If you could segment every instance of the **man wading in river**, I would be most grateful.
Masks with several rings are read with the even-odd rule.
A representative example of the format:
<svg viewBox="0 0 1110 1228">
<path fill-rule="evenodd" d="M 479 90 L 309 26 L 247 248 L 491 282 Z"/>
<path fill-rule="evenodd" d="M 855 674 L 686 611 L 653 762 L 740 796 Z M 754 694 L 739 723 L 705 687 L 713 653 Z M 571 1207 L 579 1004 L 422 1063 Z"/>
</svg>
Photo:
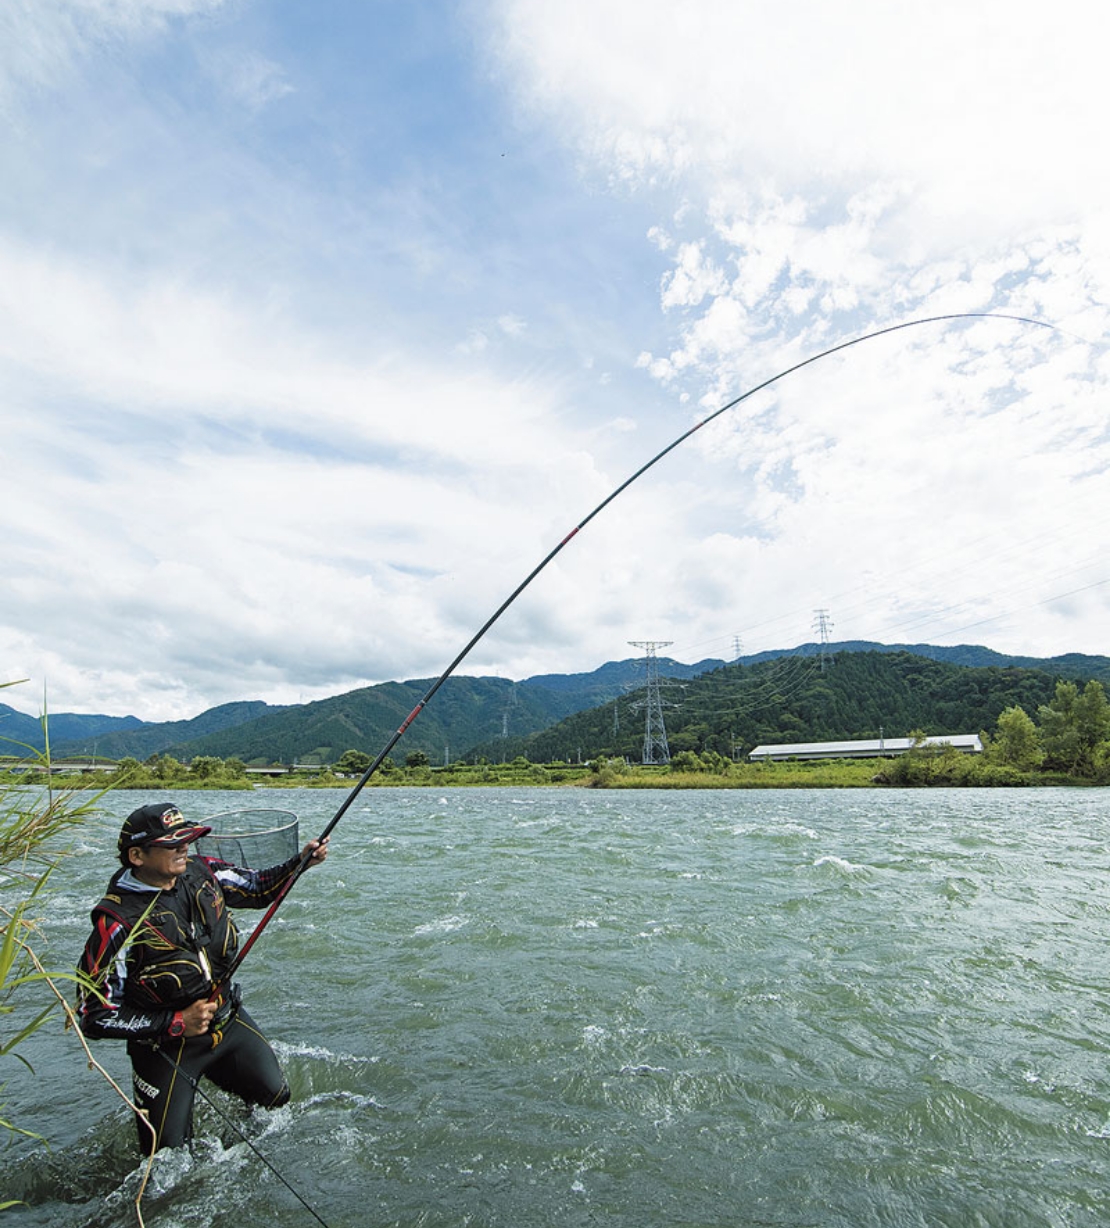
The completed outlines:
<svg viewBox="0 0 1110 1228">
<path fill-rule="evenodd" d="M 327 841 L 311 840 L 302 853 L 281 865 L 262 871 L 242 869 L 216 859 L 189 855 L 188 844 L 211 832 L 209 827 L 189 825 L 174 804 L 158 803 L 135 810 L 125 821 L 117 843 L 121 865 L 92 913 L 93 929 L 78 967 L 97 987 L 82 994 L 79 1011 L 81 1029 L 90 1039 L 125 1038 L 133 1069 L 135 1102 L 150 1121 L 137 1120 L 142 1151 L 186 1144 L 191 1138 L 196 1081 L 203 1075 L 252 1104 L 273 1108 L 288 1102 L 289 1089 L 273 1051 L 240 1002 L 239 986 L 225 981 L 238 949 L 238 934 L 227 906 L 261 908 L 270 905 L 308 852 L 313 866 L 327 857 Z"/>
</svg>

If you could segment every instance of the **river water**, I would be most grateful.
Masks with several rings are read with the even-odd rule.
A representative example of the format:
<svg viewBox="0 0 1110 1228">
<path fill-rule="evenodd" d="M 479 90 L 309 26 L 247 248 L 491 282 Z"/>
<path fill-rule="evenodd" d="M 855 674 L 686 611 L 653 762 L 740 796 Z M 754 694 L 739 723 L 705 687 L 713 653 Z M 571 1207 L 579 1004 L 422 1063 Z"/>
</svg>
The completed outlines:
<svg viewBox="0 0 1110 1228">
<path fill-rule="evenodd" d="M 247 1003 L 274 1043 L 295 1093 L 276 1113 L 248 1112 L 219 1093 L 199 1108 L 195 1150 L 160 1153 L 142 1207 L 148 1227 L 263 1228 L 317 1223 L 227 1123 L 232 1121 L 330 1227 L 373 1225 L 436 1228 L 783 1226 L 1074 1226 L 1110 1224 L 1110 1002 L 1105 951 L 1110 911 L 1110 790 L 621 792 L 553 789 L 365 790 L 335 833 L 330 861 L 302 879 L 240 970 Z M 2 1061 L 4 1116 L 51 1138 L 52 1151 L 24 1140 L 4 1152 L 0 1194 L 29 1202 L 7 1215 L 15 1225 L 129 1225 L 140 1171 L 129 1115 L 57 1025 L 24 1050 L 37 1069 L 33 1078 L 8 1057 Z M 46 930 L 56 964 L 75 960 L 111 865 L 121 815 L 157 795 L 118 794 L 89 825 L 55 884 Z M 334 791 L 270 790 L 252 795 L 191 793 L 175 798 L 190 818 L 254 804 L 298 811 L 304 840 L 319 832 L 345 795 Z M 123 1047 L 101 1041 L 95 1055 L 126 1083 Z"/>
</svg>

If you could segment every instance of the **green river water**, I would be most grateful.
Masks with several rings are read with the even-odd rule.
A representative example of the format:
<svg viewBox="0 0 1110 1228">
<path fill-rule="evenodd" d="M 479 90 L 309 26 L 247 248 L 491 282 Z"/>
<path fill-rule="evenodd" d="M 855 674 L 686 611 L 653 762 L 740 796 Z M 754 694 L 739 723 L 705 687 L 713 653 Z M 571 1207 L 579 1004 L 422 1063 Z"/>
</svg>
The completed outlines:
<svg viewBox="0 0 1110 1228">
<path fill-rule="evenodd" d="M 295 1096 L 277 1113 L 249 1113 L 214 1091 L 217 1104 L 332 1228 L 379 1224 L 409 1228 L 613 1226 L 981 1226 L 1037 1228 L 1110 1224 L 1110 1000 L 1105 952 L 1110 918 L 1110 790 L 623 792 L 553 789 L 365 790 L 337 830 L 329 862 L 302 879 L 240 971 L 248 1005 L 277 1048 Z M 0 1194 L 29 1204 L 3 1214 L 15 1225 L 131 1225 L 140 1167 L 128 1114 L 57 1025 L 25 1047 L 36 1074 L 2 1058 L 4 1117 L 50 1137 L 52 1150 L 22 1139 L 3 1153 Z M 200 1105 L 195 1150 L 161 1153 L 142 1204 L 147 1227 L 266 1228 L 317 1223 L 210 1106 Z M 117 794 L 82 833 L 77 854 L 56 877 L 45 931 L 55 965 L 73 963 L 87 934 L 87 912 L 111 874 L 118 822 L 132 807 L 167 795 Z M 189 818 L 256 804 L 297 811 L 303 840 L 319 832 L 345 795 L 336 791 L 271 791 L 176 796 Z M 95 1055 L 126 1082 L 123 1047 L 101 1041 Z"/>
</svg>

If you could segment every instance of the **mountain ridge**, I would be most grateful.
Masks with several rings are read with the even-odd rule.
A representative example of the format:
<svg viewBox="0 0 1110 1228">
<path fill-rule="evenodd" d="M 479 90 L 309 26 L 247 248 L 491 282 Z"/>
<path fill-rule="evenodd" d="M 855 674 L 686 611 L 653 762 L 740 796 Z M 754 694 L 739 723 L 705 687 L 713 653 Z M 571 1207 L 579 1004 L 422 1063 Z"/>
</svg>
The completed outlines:
<svg viewBox="0 0 1110 1228">
<path fill-rule="evenodd" d="M 389 681 L 300 705 L 272 705 L 255 699 L 219 705 L 185 721 L 145 722 L 137 718 L 64 713 L 50 715 L 51 751 L 59 757 L 94 754 L 107 758 L 148 758 L 161 753 L 188 760 L 199 755 L 234 756 L 249 762 L 331 762 L 347 749 L 378 750 L 402 723 L 431 686 L 432 679 L 413 679 L 402 682 Z M 643 681 L 643 657 L 607 662 L 590 672 L 536 675 L 520 681 L 458 674 L 447 680 L 406 739 L 405 750 L 423 750 L 434 763 L 507 738 L 525 738 L 580 712 L 608 703 Z M 841 641 L 824 645 L 814 642 L 742 656 L 732 663 L 713 657 L 691 664 L 658 657 L 660 676 L 689 680 L 731 664 L 750 666 L 787 657 L 812 657 L 842 653 L 904 653 L 965 668 L 1025 668 L 1071 678 L 1095 678 L 1110 686 L 1110 658 L 1072 652 L 1048 659 L 1004 654 L 980 645 L 883 644 L 872 641 Z M 41 748 L 41 722 L 0 703 L 0 736 Z"/>
</svg>

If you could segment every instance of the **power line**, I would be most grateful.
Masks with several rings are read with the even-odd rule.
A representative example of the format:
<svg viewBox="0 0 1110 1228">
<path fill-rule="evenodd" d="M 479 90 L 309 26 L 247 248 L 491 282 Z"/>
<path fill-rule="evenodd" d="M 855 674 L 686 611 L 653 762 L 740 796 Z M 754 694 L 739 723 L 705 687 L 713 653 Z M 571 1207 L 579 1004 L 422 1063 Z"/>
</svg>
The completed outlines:
<svg viewBox="0 0 1110 1228">
<path fill-rule="evenodd" d="M 740 692 L 737 704 L 722 707 L 718 702 L 705 709 L 705 715 L 737 717 L 760 711 L 774 703 L 785 702 L 803 690 L 811 679 L 820 672 L 819 663 L 813 658 L 792 656 L 781 658 L 781 667 L 778 661 L 772 663 L 772 668 L 748 693 Z"/>
</svg>

